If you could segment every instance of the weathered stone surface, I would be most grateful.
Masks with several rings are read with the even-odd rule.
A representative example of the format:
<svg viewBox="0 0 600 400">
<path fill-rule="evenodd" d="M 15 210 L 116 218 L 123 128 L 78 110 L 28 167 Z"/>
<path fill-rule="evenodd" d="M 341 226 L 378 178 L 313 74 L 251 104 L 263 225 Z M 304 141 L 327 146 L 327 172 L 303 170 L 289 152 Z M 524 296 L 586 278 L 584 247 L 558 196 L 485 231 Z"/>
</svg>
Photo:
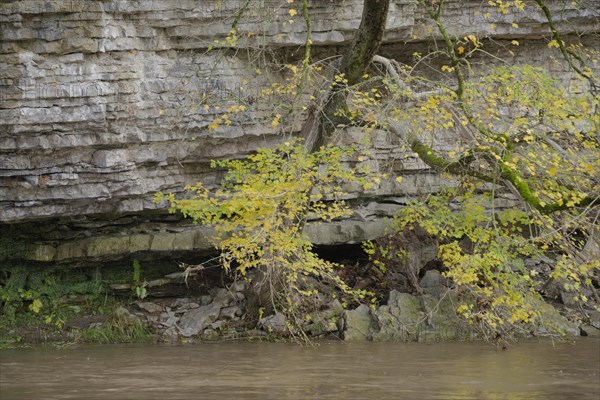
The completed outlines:
<svg viewBox="0 0 600 400">
<path fill-rule="evenodd" d="M 302 328 L 305 332 L 309 332 L 312 336 L 317 336 L 325 334 L 337 332 L 339 330 L 338 325 L 338 321 L 342 317 L 344 310 L 339 300 L 336 299 L 326 305 L 324 310 L 313 313 L 310 314 L 310 322 L 306 323 Z"/>
<path fill-rule="evenodd" d="M 125 226 L 121 232 L 102 235 L 97 233 L 94 237 L 74 238 L 70 240 L 65 236 L 55 244 L 33 243 L 27 246 L 27 252 L 22 256 L 29 260 L 46 262 L 75 263 L 83 260 L 94 261 L 105 261 L 118 258 L 122 255 L 137 252 L 175 253 L 183 251 L 193 251 L 204 252 L 214 250 L 215 245 L 212 239 L 215 235 L 214 229 L 209 227 L 189 224 L 163 231 L 161 224 L 155 223 L 155 226 L 145 225 L 147 232 L 133 233 Z M 306 230 L 308 235 L 315 244 L 326 244 L 357 243 L 382 236 L 389 222 L 379 221 L 346 220 L 326 224 L 318 223 L 309 223 Z"/>
<path fill-rule="evenodd" d="M 448 289 L 448 287 L 451 281 L 443 276 L 439 271 L 435 270 L 428 270 L 419 282 L 419 286 L 425 293 L 433 295 L 437 297 L 442 297 Z"/>
<path fill-rule="evenodd" d="M 581 328 L 582 334 L 581 332 L 582 336 L 600 337 L 600 329 L 592 325 L 583 325 Z"/>
<path fill-rule="evenodd" d="M 316 244 L 330 244 L 353 243 L 357 243 L 382 236 L 388 224 L 382 221 L 367 221 L 348 220 L 327 224 L 312 224 L 307 226 L 306 231 L 312 242 Z"/>
<path fill-rule="evenodd" d="M 178 326 L 180 332 L 182 336 L 187 337 L 195 336 L 207 327 L 218 318 L 221 307 L 219 303 L 211 303 L 211 304 L 187 311 L 183 315 L 179 321 Z"/>
<path fill-rule="evenodd" d="M 371 338 L 372 323 L 371 312 L 368 306 L 362 304 L 354 310 L 346 310 L 344 313 L 345 329 L 343 335 L 344 341 L 361 341 L 370 340 Z"/>
<path fill-rule="evenodd" d="M 168 343 L 173 344 L 178 342 L 179 338 L 179 334 L 176 327 L 175 326 L 171 326 L 163 331 L 160 337 L 160 340 L 165 343 Z"/>
<path fill-rule="evenodd" d="M 561 315 L 557 309 L 551 305 L 541 300 L 537 300 L 537 304 L 535 304 L 535 308 L 542 315 L 541 319 L 544 323 L 544 326 L 534 327 L 534 331 L 543 336 L 554 332 L 548 332 L 548 329 L 559 332 L 568 336 L 580 336 L 580 329 L 578 324 Z"/>
<path fill-rule="evenodd" d="M 589 317 L 589 322 L 581 326 L 582 333 L 580 334 L 587 336 L 600 336 L 600 311 L 590 310 L 587 313 Z"/>
<path fill-rule="evenodd" d="M 136 304 L 140 309 L 145 311 L 149 313 L 157 313 L 162 311 L 163 307 L 155 303 L 151 302 L 137 302 Z"/>
<path fill-rule="evenodd" d="M 426 342 L 467 338 L 471 335 L 468 326 L 457 317 L 455 311 L 457 296 L 446 293 L 440 296 L 436 293 L 435 295 L 427 294 L 416 296 L 406 293 L 401 293 L 394 290 L 390 292 L 388 304 L 381 306 L 373 312 L 375 323 L 372 329 L 372 341 L 417 341 Z"/>
<path fill-rule="evenodd" d="M 210 231 L 200 227 L 170 231 L 148 214 L 167 205 L 152 203 L 153 194 L 159 191 L 180 193 L 184 185 L 200 180 L 210 186 L 220 181 L 222 173 L 208 168 L 210 159 L 240 157 L 262 146 L 271 146 L 283 139 L 270 124 L 269 112 L 274 100 L 252 103 L 268 80 L 282 80 L 284 75 L 258 76 L 245 51 L 224 56 L 206 51 L 230 32 L 230 18 L 243 2 L 238 0 L 221 1 L 173 0 L 126 1 L 14 0 L 0 3 L 0 223 L 10 222 L 15 230 L 29 220 L 34 226 L 31 232 L 20 231 L 31 246 L 26 258 L 44 262 L 107 261 L 137 252 L 176 252 L 209 248 Z M 374 132 L 373 166 L 391 166 L 395 172 L 408 174 L 402 183 L 384 182 L 378 190 L 365 193 L 352 190 L 349 197 L 372 205 L 358 209 L 353 221 L 311 229 L 315 242 L 328 244 L 354 242 L 379 235 L 383 218 L 413 195 L 437 190 L 443 181 L 413 155 L 402 150 L 397 140 L 383 132 Z M 495 39 L 500 45 L 486 44 L 486 51 L 501 53 L 516 63 L 527 62 L 547 68 L 556 76 L 568 78 L 568 68 L 556 61 L 545 42 L 536 40 L 549 35 L 542 15 L 532 9 L 484 18 L 491 8 L 486 2 L 447 0 L 443 18 L 451 34 L 460 36 L 473 33 Z M 252 7 L 240 21 L 238 47 L 247 48 L 266 45 L 292 59 L 300 55 L 299 46 L 305 42 L 304 27 L 301 17 L 290 25 L 289 3 L 268 1 Z M 332 1 L 310 1 L 313 46 L 315 50 L 338 55 L 339 47 L 349 43 L 359 23 L 362 0 Z M 406 47 L 421 51 L 430 44 L 432 23 L 410 0 L 392 0 L 382 54 L 402 60 L 412 53 Z M 575 32 L 592 33 L 600 31 L 598 19 L 599 2 L 588 0 L 583 4 L 549 0 L 557 27 L 565 34 Z M 208 126 L 234 100 L 248 105 L 249 112 L 235 120 L 233 126 L 209 131 Z M 502 40 L 518 39 L 522 45 L 512 48 L 513 56 L 504 51 Z M 346 138 L 354 140 L 363 133 L 355 127 L 347 132 Z M 111 231 L 115 219 L 136 217 Z M 592 34 L 584 37 L 592 47 L 599 40 Z"/>
<path fill-rule="evenodd" d="M 133 314 L 127 309 L 123 306 L 119 306 L 115 309 L 114 314 L 122 323 L 129 324 L 140 324 L 141 320 L 137 315 Z"/>
<path fill-rule="evenodd" d="M 440 295 L 423 295 L 421 298 L 422 305 L 427 317 L 424 323 L 423 329 L 418 332 L 417 340 L 425 342 L 451 340 L 463 338 L 468 338 L 470 335 L 470 330 L 464 321 L 459 320 L 456 313 L 456 308 L 457 300 L 456 295 L 446 294 Z"/>
<path fill-rule="evenodd" d="M 218 305 L 221 308 L 229 307 L 235 303 L 236 299 L 235 295 L 231 292 L 226 289 L 221 288 L 214 291 L 213 298 L 213 303 Z"/>
<path fill-rule="evenodd" d="M 446 278 L 443 277 L 439 271 L 435 270 L 428 270 L 420 281 L 419 284 L 421 288 L 431 288 L 445 285 L 447 283 Z"/>
<path fill-rule="evenodd" d="M 245 281 L 241 280 L 238 280 L 231 284 L 231 285 L 229 289 L 230 291 L 235 293 L 240 292 L 242 292 L 247 289 L 247 285 Z"/>
<path fill-rule="evenodd" d="M 184 310 L 194 309 L 199 307 L 199 304 L 198 304 L 191 299 L 189 298 L 179 298 L 174 301 L 169 307 L 173 309 Z"/>
<path fill-rule="evenodd" d="M 221 309 L 220 313 L 219 318 L 228 320 L 232 320 L 238 318 L 243 315 L 243 311 L 240 306 L 229 306 L 231 307 L 226 307 Z"/>
<path fill-rule="evenodd" d="M 401 293 L 394 290 L 390 292 L 388 304 L 378 308 L 374 314 L 379 330 L 372 335 L 374 341 L 402 341 L 417 340 L 422 323 L 426 319 L 426 315 L 422 307 L 421 302 L 417 297 L 407 293 Z"/>
<path fill-rule="evenodd" d="M 258 328 L 268 333 L 272 333 L 279 336 L 285 336 L 289 335 L 289 329 L 287 325 L 287 320 L 284 314 L 277 312 L 275 314 L 265 317 L 259 320 L 258 324 Z"/>
<path fill-rule="evenodd" d="M 392 290 L 387 303 L 372 311 L 367 306 L 362 305 L 355 310 L 345 312 L 345 329 L 343 334 L 345 340 L 402 341 L 416 341 L 425 342 L 475 338 L 476 336 L 472 328 L 456 314 L 456 308 L 459 303 L 456 293 L 444 291 L 428 293 L 417 296 Z M 535 308 L 542 313 L 543 326 L 530 326 L 525 330 L 539 336 L 561 332 L 568 336 L 580 336 L 580 328 L 578 324 L 569 320 L 560 314 L 558 310 L 549 304 L 539 301 Z M 582 327 L 584 332 L 590 335 L 597 335 L 596 328 L 591 325 Z"/>
<path fill-rule="evenodd" d="M 174 311 L 168 310 L 166 312 L 162 313 L 160 317 L 159 322 L 161 326 L 169 328 L 174 328 L 179 319 L 176 315 Z"/>
</svg>

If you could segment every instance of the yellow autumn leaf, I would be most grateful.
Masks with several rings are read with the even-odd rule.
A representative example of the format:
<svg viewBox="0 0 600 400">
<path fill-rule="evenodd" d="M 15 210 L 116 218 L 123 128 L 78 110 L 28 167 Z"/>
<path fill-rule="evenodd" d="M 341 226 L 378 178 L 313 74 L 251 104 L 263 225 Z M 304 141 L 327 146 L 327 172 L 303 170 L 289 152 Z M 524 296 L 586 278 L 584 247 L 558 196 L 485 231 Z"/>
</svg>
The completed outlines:
<svg viewBox="0 0 600 400">
<path fill-rule="evenodd" d="M 29 310 L 37 314 L 38 313 L 39 313 L 42 307 L 42 303 L 39 299 L 35 299 L 29 306 Z"/>
<path fill-rule="evenodd" d="M 280 123 L 281 115 L 279 114 L 277 114 L 274 118 L 271 124 L 272 127 L 277 127 Z"/>
<path fill-rule="evenodd" d="M 464 39 L 466 41 L 468 41 L 472 43 L 476 46 L 478 46 L 478 41 L 476 37 L 477 36 L 471 35 L 467 35 L 469 36 L 465 36 Z"/>
</svg>

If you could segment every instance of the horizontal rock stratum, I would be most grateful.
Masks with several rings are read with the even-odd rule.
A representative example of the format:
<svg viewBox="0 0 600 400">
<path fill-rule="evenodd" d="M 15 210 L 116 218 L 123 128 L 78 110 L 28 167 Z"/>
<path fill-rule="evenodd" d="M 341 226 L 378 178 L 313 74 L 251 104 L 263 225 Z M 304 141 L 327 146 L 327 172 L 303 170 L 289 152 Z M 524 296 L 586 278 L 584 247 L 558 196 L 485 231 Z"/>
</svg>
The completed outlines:
<svg viewBox="0 0 600 400">
<path fill-rule="evenodd" d="M 261 7 L 250 8 L 238 25 L 240 51 L 223 53 L 207 50 L 229 34 L 233 15 L 242 2 L 238 0 L 215 1 L 173 0 L 124 1 L 26 0 L 0 3 L 0 221 L 3 231 L 27 236 L 33 248 L 29 258 L 51 261 L 117 257 L 128 251 L 173 251 L 187 243 L 195 250 L 195 239 L 178 240 L 176 236 L 153 216 L 157 209 L 165 207 L 151 202 L 156 191 L 180 192 L 185 185 L 200 180 L 209 185 L 218 183 L 223 173 L 209 168 L 210 159 L 242 157 L 261 146 L 271 146 L 281 140 L 278 130 L 270 125 L 267 104 L 256 104 L 231 126 L 210 131 L 206 128 L 224 110 L 217 107 L 233 100 L 251 104 L 269 82 L 283 77 L 259 75 L 248 50 L 263 46 L 290 59 L 299 59 L 305 39 L 305 27 L 301 20 L 289 24 L 291 5 L 284 1 L 261 1 Z M 548 25 L 544 16 L 529 9 L 504 15 L 493 12 L 487 2 L 449 0 L 443 16 L 452 35 L 474 34 L 495 40 L 488 49 L 517 63 L 525 62 L 544 67 L 557 76 L 567 76 L 568 68 L 558 62 L 547 45 Z M 407 196 L 435 190 L 442 182 L 418 158 L 402 150 L 398 140 L 383 132 L 376 133 L 374 166 L 390 165 L 394 172 L 407 175 L 402 183 L 391 182 L 370 193 L 349 193 L 358 203 L 400 206 Z M 351 39 L 360 21 L 362 1 L 356 0 L 309 1 L 314 51 L 336 56 Z M 392 0 L 382 54 L 402 60 L 418 49 L 425 53 L 432 44 L 432 22 L 409 0 Z M 564 35 L 577 32 L 592 45 L 598 45 L 600 3 L 592 0 L 579 2 L 549 1 L 557 25 Z M 348 221 L 358 235 L 343 234 L 347 241 L 358 241 L 377 233 L 367 226 L 390 214 L 389 210 Z M 329 239 L 326 227 L 315 241 L 336 243 L 342 240 L 334 235 Z M 509 56 L 502 46 L 513 39 L 522 42 Z M 184 230 L 194 237 L 205 228 L 188 225 Z M 109 227 L 127 227 L 119 233 Z M 347 137 L 360 135 L 354 129 Z"/>
</svg>

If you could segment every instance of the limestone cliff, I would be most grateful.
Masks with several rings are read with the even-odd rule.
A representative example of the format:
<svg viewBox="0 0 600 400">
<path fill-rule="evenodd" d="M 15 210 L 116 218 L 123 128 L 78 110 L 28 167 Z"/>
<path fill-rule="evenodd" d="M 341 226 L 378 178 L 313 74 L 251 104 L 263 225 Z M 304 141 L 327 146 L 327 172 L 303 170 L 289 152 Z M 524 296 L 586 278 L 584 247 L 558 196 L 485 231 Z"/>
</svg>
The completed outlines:
<svg viewBox="0 0 600 400">
<path fill-rule="evenodd" d="M 244 38 L 237 43 L 241 51 L 225 53 L 206 51 L 217 41 L 225 39 L 241 1 L 155 0 L 133 1 L 42 0 L 2 1 L 0 12 L 0 230 L 33 245 L 25 257 L 42 261 L 75 262 L 116 259 L 131 253 L 189 251 L 210 248 L 208 227 L 196 227 L 158 211 L 151 197 L 158 191 L 180 191 L 185 184 L 200 180 L 211 185 L 218 182 L 220 172 L 208 169 L 210 159 L 242 156 L 261 146 L 269 146 L 280 140 L 277 130 L 265 121 L 265 111 L 258 106 L 231 127 L 209 132 L 206 128 L 220 112 L 214 100 L 208 108 L 202 101 L 207 98 L 225 102 L 234 97 L 250 104 L 268 78 L 256 74 L 257 62 L 246 49 L 265 46 L 285 58 L 297 57 L 306 38 L 302 22 L 290 24 L 286 1 L 256 1 L 262 6 L 250 8 L 237 25 Z M 560 77 L 567 74 L 568 68 L 556 60 L 559 55 L 547 47 L 548 29 L 546 18 L 532 9 L 486 18 L 487 2 L 450 0 L 443 17 L 453 35 L 477 34 L 494 40 L 488 50 L 515 61 L 541 65 Z M 441 180 L 412 155 L 401 152 L 397 140 L 380 131 L 375 141 L 378 161 L 407 176 L 402 184 L 385 185 L 373 193 L 352 193 L 357 200 L 357 219 L 312 229 L 313 240 L 320 243 L 351 242 L 378 235 L 382 229 L 380 218 L 393 212 L 409 195 L 435 190 Z M 360 20 L 361 0 L 315 0 L 311 3 L 312 35 L 315 51 L 334 55 L 349 42 Z M 424 52 L 432 45 L 431 23 L 410 0 L 392 0 L 383 54 L 402 60 L 418 49 Z M 549 1 L 562 34 L 578 33 L 589 45 L 598 45 L 600 5 L 596 0 L 580 1 Z M 515 38 L 522 43 L 508 54 L 502 44 Z"/>
</svg>

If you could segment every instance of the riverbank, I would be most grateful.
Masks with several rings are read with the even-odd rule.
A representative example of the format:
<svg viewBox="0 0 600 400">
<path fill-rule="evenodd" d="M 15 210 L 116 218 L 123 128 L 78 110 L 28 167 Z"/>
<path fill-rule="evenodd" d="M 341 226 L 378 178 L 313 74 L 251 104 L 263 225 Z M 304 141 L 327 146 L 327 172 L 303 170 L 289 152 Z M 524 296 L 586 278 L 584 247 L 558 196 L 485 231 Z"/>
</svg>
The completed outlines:
<svg viewBox="0 0 600 400">
<path fill-rule="evenodd" d="M 1 345 L 5 347 L 24 346 L 39 343 L 112 343 L 135 342 L 190 343 L 210 341 L 265 340 L 299 340 L 305 332 L 305 339 L 333 338 L 349 342 L 364 341 L 440 342 L 481 338 L 501 345 L 515 338 L 486 338 L 477 327 L 468 323 L 456 313 L 462 295 L 452 288 L 450 283 L 438 270 L 428 270 L 419 280 L 419 293 L 392 289 L 382 295 L 378 304 L 348 303 L 323 289 L 318 301 L 303 316 L 301 325 L 295 326 L 280 312 L 269 313 L 262 309 L 253 314 L 248 306 L 249 286 L 245 281 L 231 282 L 217 270 L 187 275 L 180 272 L 165 273 L 160 269 L 146 274 L 148 279 L 140 280 L 139 265 L 137 278 L 132 280 L 127 274 L 105 272 L 103 276 L 90 275 L 88 270 L 78 275 L 72 271 L 54 275 L 33 269 L 20 279 L 29 282 L 26 290 L 15 285 L 22 270 L 14 270 L 11 278 L 2 285 L 5 312 L 0 320 Z M 600 332 L 600 314 L 588 309 L 589 320 L 574 320 L 574 311 L 564 304 L 541 302 L 536 306 L 544 315 L 544 324 L 522 326 L 517 336 L 598 336 Z M 355 281 L 364 282 L 366 278 L 354 276 Z M 37 287 L 32 277 L 37 277 Z"/>
</svg>

